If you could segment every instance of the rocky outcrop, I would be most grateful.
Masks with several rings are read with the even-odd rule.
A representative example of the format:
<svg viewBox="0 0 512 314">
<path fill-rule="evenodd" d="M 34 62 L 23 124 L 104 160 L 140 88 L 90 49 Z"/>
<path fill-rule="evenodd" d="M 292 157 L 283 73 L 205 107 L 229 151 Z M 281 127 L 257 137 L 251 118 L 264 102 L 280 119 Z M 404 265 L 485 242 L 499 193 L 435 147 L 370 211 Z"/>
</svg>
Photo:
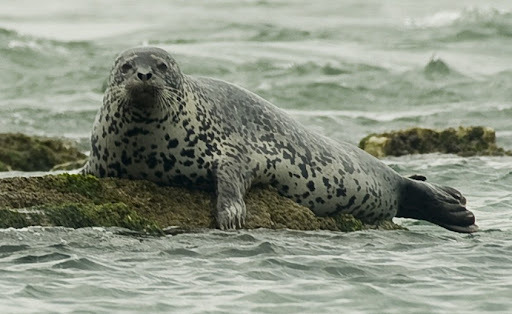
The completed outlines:
<svg viewBox="0 0 512 314">
<path fill-rule="evenodd" d="M 399 156 L 411 154 L 422 154 L 438 152 L 463 156 L 485 155 L 492 156 L 512 155 L 512 151 L 507 151 L 497 146 L 495 132 L 492 128 L 476 126 L 478 127 L 468 127 L 450 128 L 442 130 L 437 130 L 422 128 L 412 128 L 404 130 L 394 131 L 378 134 L 371 134 L 362 139 L 359 144 L 359 147 L 371 154 L 379 158 L 387 156 Z"/>
<path fill-rule="evenodd" d="M 87 156 L 80 152 L 71 141 L 61 139 L 32 136 L 16 133 L 8 133 L 6 134 L 0 134 L 0 171 L 18 170 L 23 171 L 49 171 L 59 165 L 72 162 L 74 164 L 70 168 L 78 168 L 85 164 Z"/>
</svg>

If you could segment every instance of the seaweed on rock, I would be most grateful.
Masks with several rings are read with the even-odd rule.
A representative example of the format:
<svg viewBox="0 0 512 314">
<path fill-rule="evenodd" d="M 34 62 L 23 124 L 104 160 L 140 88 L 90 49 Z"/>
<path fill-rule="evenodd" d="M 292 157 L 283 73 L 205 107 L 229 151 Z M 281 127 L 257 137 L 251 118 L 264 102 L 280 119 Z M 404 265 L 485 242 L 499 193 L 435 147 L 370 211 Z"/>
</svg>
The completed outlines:
<svg viewBox="0 0 512 314">
<path fill-rule="evenodd" d="M 75 167 L 78 168 L 85 164 L 85 155 L 79 151 L 71 141 L 52 138 L 33 136 L 29 136 L 18 133 L 9 133 L 5 134 L 0 134 L 0 171 L 18 170 L 23 171 L 48 171 L 58 165 L 73 162 Z"/>
<path fill-rule="evenodd" d="M 359 144 L 359 147 L 371 154 L 379 158 L 387 156 L 399 156 L 411 154 L 423 154 L 436 152 L 454 154 L 465 156 L 483 155 L 494 156 L 512 155 L 512 151 L 507 151 L 497 146 L 496 143 L 495 131 L 487 127 L 475 126 L 477 127 L 468 127 L 450 128 L 442 130 L 435 130 L 423 128 L 412 128 L 404 130 L 394 131 L 377 134 L 371 134 L 362 139 Z"/>
</svg>

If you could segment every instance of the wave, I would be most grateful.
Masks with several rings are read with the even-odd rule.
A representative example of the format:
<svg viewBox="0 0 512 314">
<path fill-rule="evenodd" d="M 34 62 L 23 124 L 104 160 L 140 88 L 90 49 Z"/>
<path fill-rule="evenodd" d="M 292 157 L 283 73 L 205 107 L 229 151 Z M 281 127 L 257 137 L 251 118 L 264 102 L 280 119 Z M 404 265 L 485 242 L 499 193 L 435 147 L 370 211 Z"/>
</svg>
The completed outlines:
<svg viewBox="0 0 512 314">
<path fill-rule="evenodd" d="M 326 117 L 335 118 L 365 119 L 368 120 L 382 122 L 387 122 L 415 118 L 419 116 L 427 116 L 447 113 L 455 110 L 448 108 L 444 108 L 433 108 L 429 109 L 421 108 L 421 110 L 397 111 L 392 112 L 386 111 L 368 111 L 346 110 L 310 110 L 290 109 L 286 110 L 290 115 L 298 117 L 316 118 L 314 117 L 322 118 Z"/>
<path fill-rule="evenodd" d="M 464 102 L 460 103 L 453 103 L 430 106 L 424 106 L 412 109 L 408 107 L 400 109 L 381 111 L 374 110 L 370 111 L 354 110 L 326 110 L 288 109 L 284 111 L 295 117 L 320 118 L 326 117 L 335 118 L 366 119 L 373 121 L 384 122 L 399 121 L 403 120 L 405 121 L 421 117 L 435 116 L 459 113 L 463 110 L 466 115 L 477 114 L 481 113 L 483 105 L 479 103 L 473 104 L 469 102 Z M 508 114 L 512 109 L 512 104 L 495 103 L 485 104 L 485 110 L 488 114 L 499 115 Z"/>
<path fill-rule="evenodd" d="M 435 30 L 436 34 L 433 36 L 442 41 L 454 41 L 479 40 L 489 38 L 512 37 L 512 12 L 493 8 L 483 8 L 471 7 L 460 11 L 442 11 L 430 16 L 418 19 L 414 19 L 410 18 L 405 20 L 405 24 L 408 28 L 423 30 Z"/>
<path fill-rule="evenodd" d="M 11 36 L 16 34 L 16 32 L 12 30 L 5 28 L 0 27 L 0 36 Z"/>
<path fill-rule="evenodd" d="M 21 52 L 33 52 L 42 53 L 50 55 L 56 54 L 61 55 L 69 54 L 74 49 L 87 49 L 92 45 L 86 41 L 62 41 L 27 35 L 18 32 L 7 28 L 0 28 L 0 51 L 6 54 L 13 53 L 17 54 Z"/>
<path fill-rule="evenodd" d="M 236 39 L 241 40 L 258 42 L 289 41 L 305 40 L 321 36 L 323 34 L 317 34 L 309 30 L 291 27 L 282 26 L 270 23 L 230 23 L 221 29 L 219 33 L 215 36 L 215 40 L 220 41 L 231 40 Z"/>
<path fill-rule="evenodd" d="M 417 19 L 411 18 L 407 18 L 405 21 L 405 25 L 410 27 L 431 28 L 435 28 L 456 25 L 472 25 L 495 24 L 499 24 L 503 22 L 512 23 L 512 12 L 489 7 L 469 7 L 459 11 L 441 11 L 429 16 Z"/>
</svg>

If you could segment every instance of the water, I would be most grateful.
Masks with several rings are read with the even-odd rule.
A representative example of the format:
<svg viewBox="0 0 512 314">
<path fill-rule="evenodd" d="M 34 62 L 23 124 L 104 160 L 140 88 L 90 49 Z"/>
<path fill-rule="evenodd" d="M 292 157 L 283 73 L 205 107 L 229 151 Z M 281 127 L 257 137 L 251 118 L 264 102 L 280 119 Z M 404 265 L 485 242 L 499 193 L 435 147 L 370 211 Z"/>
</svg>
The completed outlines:
<svg viewBox="0 0 512 314">
<path fill-rule="evenodd" d="M 496 128 L 499 145 L 512 149 L 512 4 L 508 1 L 381 1 L 373 0 L 333 1 L 150 1 L 61 1 L 3 1 L 0 12 L 0 132 L 14 132 L 75 138 L 86 148 L 93 118 L 101 102 L 103 86 L 116 53 L 126 48 L 143 44 L 159 45 L 173 53 L 186 73 L 216 77 L 240 84 L 284 108 L 303 123 L 323 134 L 355 143 L 369 133 L 415 126 L 442 128 L 463 125 L 484 125 Z M 386 163 L 403 174 L 422 173 L 431 181 L 453 186 L 464 192 L 482 230 L 474 235 L 460 235 L 423 222 L 400 220 L 411 231 L 338 233 L 257 230 L 224 233 L 217 231 L 160 238 L 126 236 L 114 229 L 89 229 L 37 228 L 0 230 L 0 312 L 33 312 L 305 312 L 510 312 L 512 308 L 512 157 L 466 157 L 432 154 L 385 159 Z M 449 70 L 428 66 L 431 58 L 443 60 Z M 3 177 L 20 173 L 2 173 Z"/>
</svg>

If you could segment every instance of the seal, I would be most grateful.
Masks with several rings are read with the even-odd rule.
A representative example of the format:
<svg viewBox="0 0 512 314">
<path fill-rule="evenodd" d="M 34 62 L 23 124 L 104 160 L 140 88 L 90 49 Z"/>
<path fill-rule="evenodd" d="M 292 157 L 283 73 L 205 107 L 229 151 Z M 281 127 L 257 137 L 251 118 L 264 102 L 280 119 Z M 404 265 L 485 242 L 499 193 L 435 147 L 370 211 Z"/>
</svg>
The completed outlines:
<svg viewBox="0 0 512 314">
<path fill-rule="evenodd" d="M 190 76 L 182 73 L 175 59 L 164 50 L 153 47 L 131 48 L 121 53 L 114 62 L 103 103 L 94 123 L 91 140 L 92 145 L 90 158 L 82 172 L 100 177 L 116 177 L 147 180 L 166 185 L 173 185 L 212 190 L 216 195 L 216 220 L 220 229 L 241 228 L 245 222 L 246 212 L 244 197 L 247 190 L 254 184 L 264 184 L 274 186 L 279 193 L 307 207 L 320 216 L 348 213 L 367 222 L 395 217 L 404 217 L 427 220 L 451 230 L 461 232 L 473 232 L 477 230 L 474 214 L 465 208 L 465 198 L 455 189 L 428 183 L 423 176 L 403 177 L 380 161 L 349 143 L 333 140 L 308 130 L 280 109 L 258 96 L 236 85 L 210 78 Z"/>
</svg>

